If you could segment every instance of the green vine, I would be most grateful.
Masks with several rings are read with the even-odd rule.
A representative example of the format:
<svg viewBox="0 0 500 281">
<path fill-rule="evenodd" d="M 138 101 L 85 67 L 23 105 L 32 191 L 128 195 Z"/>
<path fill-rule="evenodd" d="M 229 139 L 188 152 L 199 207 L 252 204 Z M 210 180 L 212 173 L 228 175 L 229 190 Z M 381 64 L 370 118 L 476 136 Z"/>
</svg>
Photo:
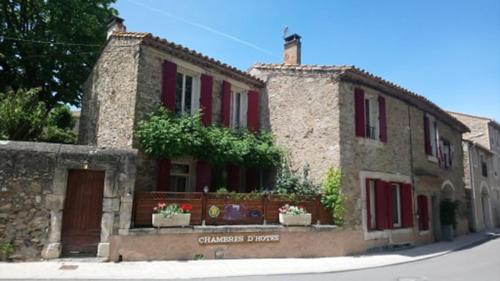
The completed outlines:
<svg viewBox="0 0 500 281">
<path fill-rule="evenodd" d="M 219 127 L 214 125 L 204 126 L 200 119 L 200 114 L 175 116 L 163 107 L 138 124 L 137 133 L 139 140 L 146 154 L 156 158 L 175 158 L 185 156 L 192 156 L 215 165 L 233 164 L 247 166 L 272 167 L 278 166 L 282 158 L 282 150 L 275 145 L 271 134 L 267 133 L 254 134 L 249 132 L 237 132 L 231 129 Z"/>
<path fill-rule="evenodd" d="M 341 191 L 341 171 L 338 169 L 330 168 L 327 173 L 325 180 L 324 179 L 322 187 L 323 189 L 323 193 L 321 197 L 321 203 L 329 210 L 332 215 L 335 225 L 342 226 L 344 222 L 345 207 L 344 204 L 344 196 Z"/>
</svg>

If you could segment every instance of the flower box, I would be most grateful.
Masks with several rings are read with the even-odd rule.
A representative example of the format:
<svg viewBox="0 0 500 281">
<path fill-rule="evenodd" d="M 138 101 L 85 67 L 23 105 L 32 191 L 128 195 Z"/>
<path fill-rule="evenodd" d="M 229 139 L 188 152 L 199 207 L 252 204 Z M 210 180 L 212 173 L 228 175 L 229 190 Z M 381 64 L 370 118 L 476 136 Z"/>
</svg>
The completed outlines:
<svg viewBox="0 0 500 281">
<path fill-rule="evenodd" d="M 153 214 L 152 217 L 152 223 L 154 227 L 173 227 L 180 226 L 182 227 L 187 226 L 190 224 L 191 214 L 189 213 L 184 213 L 180 214 L 175 214 L 169 217 L 167 217 L 161 214 Z"/>
<path fill-rule="evenodd" d="M 280 213 L 279 216 L 279 221 L 282 225 L 291 226 L 304 226 L 311 225 L 312 217 L 310 213 L 298 214 L 286 214 Z"/>
</svg>

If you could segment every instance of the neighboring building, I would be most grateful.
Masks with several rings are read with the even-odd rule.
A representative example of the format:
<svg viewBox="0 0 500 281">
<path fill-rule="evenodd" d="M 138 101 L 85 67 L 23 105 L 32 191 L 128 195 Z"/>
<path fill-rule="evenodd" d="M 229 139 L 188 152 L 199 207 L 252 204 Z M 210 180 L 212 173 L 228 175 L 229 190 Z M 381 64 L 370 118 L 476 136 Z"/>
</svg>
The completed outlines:
<svg viewBox="0 0 500 281">
<path fill-rule="evenodd" d="M 104 147 L 127 148 L 140 148 L 135 130 L 139 122 L 163 105 L 176 114 L 183 113 L 192 114 L 202 109 L 202 122 L 207 125 L 213 123 L 235 128 L 247 128 L 253 131 L 259 131 L 260 117 L 260 90 L 264 86 L 264 82 L 246 73 L 196 52 L 146 33 L 128 32 L 118 32 L 114 31 L 110 37 L 86 84 L 80 121 L 79 143 Z M 260 187 L 258 171 L 235 166 L 219 167 L 212 167 L 207 163 L 189 157 L 178 159 L 153 160 L 139 150 L 136 185 L 138 191 L 169 191 L 186 192 L 202 191 L 204 186 L 227 186 L 229 190 L 242 191 L 250 191 Z"/>
<path fill-rule="evenodd" d="M 478 231 L 500 225 L 500 124 L 494 120 L 487 118 L 460 113 L 450 112 L 450 114 L 454 116 L 470 128 L 471 132 L 464 135 L 464 140 L 463 144 L 464 150 L 465 182 L 467 190 L 470 192 L 470 204 L 472 212 L 470 213 L 471 226 L 473 230 Z"/>
<path fill-rule="evenodd" d="M 285 64 L 254 64 L 248 72 L 266 82 L 262 97 L 269 102 L 264 114 L 278 142 L 290 152 L 290 163 L 295 170 L 306 164 L 310 165 L 312 176 L 318 181 L 323 180 L 329 167 L 341 167 L 342 173 L 343 191 L 347 198 L 346 211 L 348 225 L 360 230 L 368 247 L 383 244 L 432 241 L 440 238 L 439 203 L 442 198 L 451 198 L 464 203 L 459 213 L 457 231 L 460 235 L 469 231 L 465 209 L 465 196 L 462 145 L 462 133 L 469 131 L 466 126 L 425 98 L 357 68 L 350 66 L 300 65 L 300 36 L 294 34 L 285 39 Z"/>
</svg>

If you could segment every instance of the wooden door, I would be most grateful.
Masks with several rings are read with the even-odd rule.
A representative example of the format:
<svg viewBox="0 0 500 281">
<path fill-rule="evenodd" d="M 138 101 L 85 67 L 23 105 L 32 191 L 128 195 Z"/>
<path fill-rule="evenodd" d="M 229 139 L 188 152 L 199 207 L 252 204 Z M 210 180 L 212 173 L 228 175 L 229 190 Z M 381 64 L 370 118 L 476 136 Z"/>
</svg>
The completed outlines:
<svg viewBox="0 0 500 281">
<path fill-rule="evenodd" d="M 63 212 L 63 221 L 61 237 L 62 243 L 62 252 L 66 255 L 76 255 L 80 254 L 87 255 L 95 255 L 97 252 L 97 245 L 100 241 L 101 225 L 102 208 L 104 181 L 104 171 L 81 170 L 68 170 L 68 177 L 66 195 Z"/>
</svg>

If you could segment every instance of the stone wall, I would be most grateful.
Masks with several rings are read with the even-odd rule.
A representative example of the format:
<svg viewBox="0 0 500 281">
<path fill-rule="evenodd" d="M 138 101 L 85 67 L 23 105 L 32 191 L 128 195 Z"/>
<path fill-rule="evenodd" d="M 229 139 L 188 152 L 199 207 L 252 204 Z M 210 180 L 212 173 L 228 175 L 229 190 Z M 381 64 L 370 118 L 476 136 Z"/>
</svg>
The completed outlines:
<svg viewBox="0 0 500 281">
<path fill-rule="evenodd" d="M 10 257 L 15 260 L 36 259 L 41 257 L 52 258 L 59 256 L 61 249 L 61 229 L 68 169 L 76 169 L 105 170 L 103 209 L 101 225 L 101 240 L 99 246 L 99 255 L 107 256 L 110 235 L 129 231 L 135 175 L 135 150 L 121 150 L 99 149 L 89 146 L 84 146 L 23 142 L 13 142 L 5 141 L 0 143 L 0 202 L 0 242 L 11 242 L 14 248 L 14 252 Z"/>
</svg>

